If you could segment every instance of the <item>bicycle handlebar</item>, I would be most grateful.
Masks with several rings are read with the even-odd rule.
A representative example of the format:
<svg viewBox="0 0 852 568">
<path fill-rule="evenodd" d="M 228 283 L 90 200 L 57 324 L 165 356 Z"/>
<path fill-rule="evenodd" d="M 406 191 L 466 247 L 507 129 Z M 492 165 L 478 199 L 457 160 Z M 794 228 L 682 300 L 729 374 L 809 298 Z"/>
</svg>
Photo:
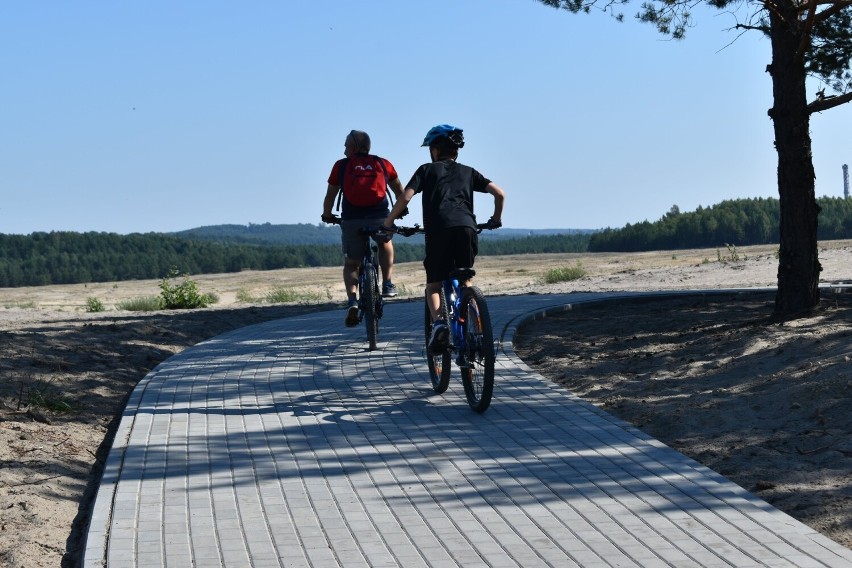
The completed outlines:
<svg viewBox="0 0 852 568">
<path fill-rule="evenodd" d="M 387 228 L 381 226 L 371 227 L 367 227 L 361 230 L 365 234 L 379 235 L 387 233 L 396 233 L 407 237 L 419 233 L 425 233 L 424 229 L 417 223 L 413 227 L 395 226 Z M 495 224 L 489 219 L 487 223 L 476 224 L 477 233 L 481 233 L 484 230 L 494 230 L 502 226 L 502 223 Z M 341 218 L 334 215 L 328 217 L 324 216 L 321 217 L 322 221 L 328 224 L 332 224 L 337 225 L 341 224 Z"/>
<path fill-rule="evenodd" d="M 502 223 L 498 222 L 499 223 L 494 223 L 490 218 L 489 221 L 485 223 L 478 224 L 476 225 L 477 233 L 481 233 L 484 230 L 494 230 L 502 226 Z"/>
<path fill-rule="evenodd" d="M 412 236 L 417 233 L 425 233 L 424 229 L 418 224 L 415 224 L 413 227 L 395 226 L 391 228 L 393 232 L 400 234 L 406 237 Z"/>
</svg>

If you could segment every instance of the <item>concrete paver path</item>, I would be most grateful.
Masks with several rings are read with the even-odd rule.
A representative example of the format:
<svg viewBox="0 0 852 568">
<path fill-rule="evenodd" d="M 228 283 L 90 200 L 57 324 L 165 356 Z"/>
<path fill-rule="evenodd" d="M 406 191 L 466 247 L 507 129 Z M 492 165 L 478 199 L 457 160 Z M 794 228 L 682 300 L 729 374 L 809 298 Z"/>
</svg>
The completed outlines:
<svg viewBox="0 0 852 568">
<path fill-rule="evenodd" d="M 87 541 L 85 566 L 364 567 L 537 566 L 746 567 L 852 567 L 852 553 L 703 466 L 543 379 L 518 359 L 510 346 L 516 324 L 534 313 L 600 297 L 589 294 L 489 298 L 496 336 L 500 338 L 495 395 L 490 409 L 481 415 L 468 409 L 455 367 L 450 389 L 442 395 L 432 393 L 423 351 L 421 302 L 394 302 L 386 307 L 378 351 L 367 352 L 364 328 L 343 328 L 343 311 L 299 316 L 247 327 L 206 341 L 163 362 L 136 387 L 124 413 L 97 497 Z"/>
</svg>

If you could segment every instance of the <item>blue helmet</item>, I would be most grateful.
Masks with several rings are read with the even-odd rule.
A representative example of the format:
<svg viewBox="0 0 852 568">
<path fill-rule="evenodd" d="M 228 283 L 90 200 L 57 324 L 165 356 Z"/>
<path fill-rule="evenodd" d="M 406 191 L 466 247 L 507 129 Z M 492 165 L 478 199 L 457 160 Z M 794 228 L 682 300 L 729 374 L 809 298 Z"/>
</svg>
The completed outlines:
<svg viewBox="0 0 852 568">
<path fill-rule="evenodd" d="M 422 146 L 431 146 L 437 139 L 446 138 L 457 148 L 462 148 L 464 144 L 463 130 L 448 124 L 444 124 L 433 127 L 429 130 L 424 139 Z"/>
</svg>

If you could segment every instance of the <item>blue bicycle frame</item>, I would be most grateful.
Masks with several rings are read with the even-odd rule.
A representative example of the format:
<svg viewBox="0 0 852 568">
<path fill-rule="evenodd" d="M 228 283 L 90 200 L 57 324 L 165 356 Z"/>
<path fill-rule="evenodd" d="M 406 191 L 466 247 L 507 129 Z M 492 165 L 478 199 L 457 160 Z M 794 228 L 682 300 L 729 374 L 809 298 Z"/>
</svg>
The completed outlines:
<svg viewBox="0 0 852 568">
<path fill-rule="evenodd" d="M 443 281 L 444 293 L 444 297 L 447 301 L 448 319 L 448 324 L 450 325 L 451 349 L 464 354 L 465 344 L 464 335 L 462 327 L 462 323 L 456 315 L 459 314 L 462 295 L 460 281 L 454 277 Z"/>
</svg>

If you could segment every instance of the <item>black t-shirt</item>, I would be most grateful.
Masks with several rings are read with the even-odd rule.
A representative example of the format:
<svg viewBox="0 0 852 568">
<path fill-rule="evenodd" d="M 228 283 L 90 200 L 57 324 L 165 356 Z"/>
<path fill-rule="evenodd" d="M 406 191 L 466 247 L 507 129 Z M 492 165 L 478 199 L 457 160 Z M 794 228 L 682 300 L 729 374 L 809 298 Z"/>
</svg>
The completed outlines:
<svg viewBox="0 0 852 568">
<path fill-rule="evenodd" d="M 419 167 L 406 187 L 413 189 L 417 193 L 422 193 L 422 203 L 424 228 L 428 234 L 452 227 L 467 227 L 476 228 L 476 220 L 473 210 L 474 192 L 487 193 L 486 189 L 491 181 L 472 168 L 449 159 L 423 165 Z"/>
</svg>

